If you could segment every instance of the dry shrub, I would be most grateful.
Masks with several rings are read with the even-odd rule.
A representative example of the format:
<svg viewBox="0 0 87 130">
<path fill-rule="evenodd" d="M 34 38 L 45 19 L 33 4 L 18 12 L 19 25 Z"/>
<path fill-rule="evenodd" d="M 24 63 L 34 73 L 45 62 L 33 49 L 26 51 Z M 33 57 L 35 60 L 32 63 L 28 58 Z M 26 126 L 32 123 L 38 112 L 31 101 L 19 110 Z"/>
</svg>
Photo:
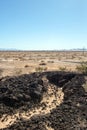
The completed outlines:
<svg viewBox="0 0 87 130">
<path fill-rule="evenodd" d="M 76 68 L 77 71 L 82 73 L 87 74 L 87 61 L 85 62 L 81 62 L 80 65 L 79 64 Z"/>
<path fill-rule="evenodd" d="M 65 67 L 59 67 L 59 70 L 62 71 L 66 71 L 68 69 Z"/>
<path fill-rule="evenodd" d="M 42 72 L 47 71 L 47 67 L 36 67 L 35 70 L 37 72 Z"/>
</svg>

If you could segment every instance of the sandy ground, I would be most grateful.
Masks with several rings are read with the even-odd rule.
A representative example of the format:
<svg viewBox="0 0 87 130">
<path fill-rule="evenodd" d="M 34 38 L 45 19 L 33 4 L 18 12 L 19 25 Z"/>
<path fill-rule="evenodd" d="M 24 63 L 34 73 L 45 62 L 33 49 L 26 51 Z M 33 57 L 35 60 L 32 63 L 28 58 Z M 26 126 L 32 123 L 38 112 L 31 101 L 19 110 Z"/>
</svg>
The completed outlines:
<svg viewBox="0 0 87 130">
<path fill-rule="evenodd" d="M 87 52 L 57 52 L 56 51 L 52 52 L 48 52 L 44 51 L 46 52 L 0 52 L 0 77 L 3 76 L 22 75 L 21 74 L 27 73 L 27 74 L 32 72 L 41 71 L 49 71 L 60 70 L 65 68 L 65 70 L 72 71 L 76 71 L 76 66 L 79 65 L 80 62 L 87 61 Z"/>
</svg>

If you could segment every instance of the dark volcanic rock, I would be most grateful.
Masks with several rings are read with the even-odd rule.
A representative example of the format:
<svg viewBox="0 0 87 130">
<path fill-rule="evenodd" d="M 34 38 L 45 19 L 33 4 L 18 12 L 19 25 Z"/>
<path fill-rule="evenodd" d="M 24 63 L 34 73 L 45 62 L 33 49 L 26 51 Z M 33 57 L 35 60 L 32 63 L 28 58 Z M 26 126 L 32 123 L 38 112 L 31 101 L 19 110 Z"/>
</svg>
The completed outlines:
<svg viewBox="0 0 87 130">
<path fill-rule="evenodd" d="M 48 75 L 47 77 L 50 82 L 60 87 L 62 87 L 62 86 L 76 76 L 75 75 L 74 73 L 67 73 L 61 72 L 63 73 L 56 73 L 55 75 L 55 73 L 51 75 Z"/>
<path fill-rule="evenodd" d="M 38 102 L 39 101 L 40 102 L 42 98 L 43 94 L 43 89 L 44 91 L 43 87 L 44 89 L 43 85 L 43 81 L 37 81 L 39 82 L 34 82 L 31 84 L 30 85 L 30 95 L 32 99 L 34 102 Z"/>
<path fill-rule="evenodd" d="M 15 110 L 15 109 L 19 109 L 21 106 L 21 108 L 25 106 L 26 109 L 30 108 L 30 106 L 33 107 L 35 107 L 33 106 L 40 102 L 43 96 L 44 91 L 46 91 L 46 87 L 43 83 L 42 79 L 39 76 L 38 78 L 38 74 L 34 74 L 34 73 L 30 75 L 24 75 L 17 77 L 7 77 L 3 80 L 0 81 L 0 106 L 4 106 L 4 108 L 8 108 L 9 106 L 9 109 L 7 111 L 11 112 L 10 111 L 10 108 L 12 108 Z M 0 107 L 0 115 L 1 114 L 5 113 L 5 111 L 1 112 L 2 111 L 2 107 Z"/>
<path fill-rule="evenodd" d="M 87 94 L 82 86 L 86 81 L 85 80 L 84 75 L 80 74 L 61 72 L 47 72 L 45 73 L 34 73 L 30 75 L 24 75 L 17 77 L 8 77 L 3 80 L 0 81 L 0 114 L 2 115 L 6 113 L 12 113 L 14 110 L 19 109 L 17 110 L 22 110 L 22 106 L 25 110 L 28 110 L 36 106 L 38 106 L 43 97 L 43 94 L 47 92 L 47 88 L 50 83 L 54 84 L 57 87 L 61 87 L 64 93 L 64 101 L 59 105 L 61 106 L 56 106 L 56 108 L 52 110 L 51 111 L 49 114 L 43 115 L 36 115 L 30 118 L 32 119 L 28 120 L 25 120 L 21 118 L 16 121 L 18 122 L 16 122 L 9 127 L 2 130 L 47 130 L 46 126 L 55 130 L 87 130 Z M 48 81 L 46 84 L 43 80 L 43 78 L 44 76 L 47 77 Z"/>
</svg>

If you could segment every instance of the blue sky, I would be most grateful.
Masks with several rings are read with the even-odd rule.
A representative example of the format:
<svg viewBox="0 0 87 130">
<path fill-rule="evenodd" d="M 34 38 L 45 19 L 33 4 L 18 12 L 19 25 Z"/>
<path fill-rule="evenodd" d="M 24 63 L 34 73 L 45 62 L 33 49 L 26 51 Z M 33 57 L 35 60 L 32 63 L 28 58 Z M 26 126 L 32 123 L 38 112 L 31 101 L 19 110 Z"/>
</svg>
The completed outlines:
<svg viewBox="0 0 87 130">
<path fill-rule="evenodd" d="M 83 48 L 83 47 L 87 48 L 87 0 L 0 0 L 0 48 L 13 48 L 27 50 L 45 50 L 64 49 L 79 48 Z"/>
</svg>

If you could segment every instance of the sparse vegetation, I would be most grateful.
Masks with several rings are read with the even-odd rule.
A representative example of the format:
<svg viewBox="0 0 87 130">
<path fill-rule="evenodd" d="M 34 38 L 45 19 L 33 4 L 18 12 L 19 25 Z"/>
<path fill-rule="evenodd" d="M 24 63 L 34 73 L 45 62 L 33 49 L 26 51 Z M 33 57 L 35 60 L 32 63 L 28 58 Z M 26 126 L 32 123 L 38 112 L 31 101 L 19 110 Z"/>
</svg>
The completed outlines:
<svg viewBox="0 0 87 130">
<path fill-rule="evenodd" d="M 66 71 L 68 69 L 65 67 L 59 67 L 59 70 L 62 71 Z"/>
<path fill-rule="evenodd" d="M 2 74 L 3 70 L 1 68 L 0 70 L 0 74 Z"/>
<path fill-rule="evenodd" d="M 36 67 L 35 70 L 37 72 L 43 72 L 47 70 L 47 67 Z"/>
<path fill-rule="evenodd" d="M 85 62 L 81 62 L 80 65 L 79 64 L 76 68 L 77 71 L 82 73 L 87 74 L 87 61 Z"/>
<path fill-rule="evenodd" d="M 54 63 L 54 61 L 48 61 L 48 63 Z"/>
<path fill-rule="evenodd" d="M 4 70 L 0 69 L 0 78 L 2 75 L 3 71 Z"/>
<path fill-rule="evenodd" d="M 17 69 L 19 70 L 16 70 L 15 74 L 17 75 L 21 75 L 22 74 L 22 70 L 21 69 Z"/>
<path fill-rule="evenodd" d="M 75 57 L 75 55 L 73 55 L 72 54 L 71 59 L 74 59 Z"/>
<path fill-rule="evenodd" d="M 11 76 L 16 74 L 17 76 L 16 71 L 18 71 L 17 73 L 23 74 L 30 73 L 34 72 L 36 67 L 37 67 L 36 71 L 42 71 L 42 72 L 48 69 L 50 71 L 57 71 L 55 70 L 67 71 L 68 69 L 68 71 L 72 70 L 70 71 L 76 71 L 77 62 L 78 63 L 82 61 L 87 61 L 87 53 L 86 51 L 84 56 L 82 55 L 82 51 L 80 52 L 75 52 L 77 51 L 73 52 L 72 51 L 70 52 L 64 52 L 66 51 L 59 52 L 55 51 L 55 52 L 48 51 L 34 52 L 35 51 L 30 52 L 26 51 L 28 52 L 22 51 L 24 52 L 19 51 L 21 52 L 0 52 L 0 66 L 3 71 L 2 73 L 1 71 L 1 76 Z M 80 70 L 78 66 L 77 69 L 80 73 L 81 72 L 81 68 Z M 18 68 L 22 70 L 22 72 L 18 70 Z M 38 69 L 38 67 L 40 67 L 43 69 Z M 44 70 L 45 67 L 47 67 L 48 68 Z M 83 70 L 86 70 L 86 66 L 85 69 Z M 65 65 L 66 67 L 66 68 L 64 67 Z M 52 58 L 54 59 L 49 59 Z M 67 68 L 67 70 L 65 69 Z M 79 67 L 79 64 L 78 65 Z"/>
</svg>

